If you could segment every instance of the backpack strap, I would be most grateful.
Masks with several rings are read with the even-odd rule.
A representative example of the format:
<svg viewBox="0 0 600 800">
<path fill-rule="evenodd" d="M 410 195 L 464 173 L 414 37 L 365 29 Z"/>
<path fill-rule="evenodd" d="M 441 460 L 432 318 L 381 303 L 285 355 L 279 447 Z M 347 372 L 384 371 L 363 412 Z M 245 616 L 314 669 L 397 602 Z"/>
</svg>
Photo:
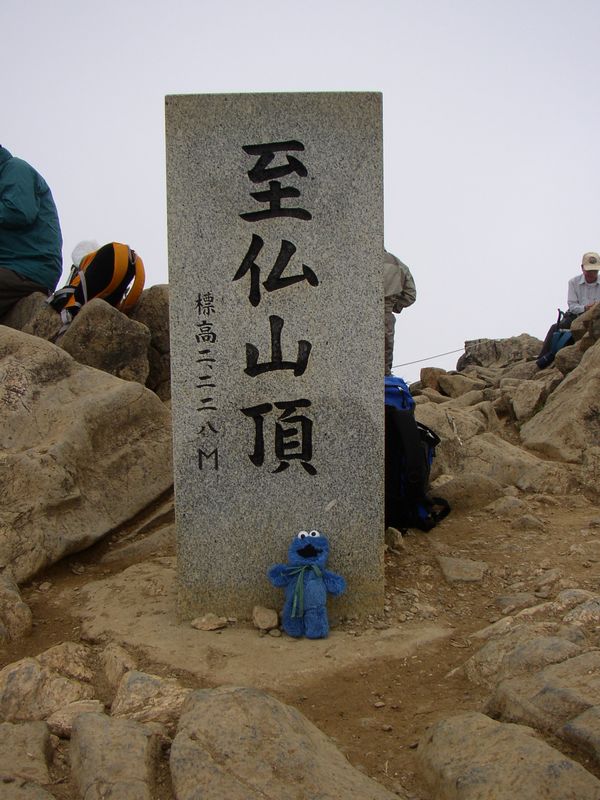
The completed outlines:
<svg viewBox="0 0 600 800">
<path fill-rule="evenodd" d="M 142 259 L 136 254 L 134 250 L 130 250 L 130 261 L 134 264 L 135 272 L 135 276 L 132 284 L 129 290 L 118 306 L 119 310 L 126 312 L 130 310 L 136 305 L 143 290 L 145 281 L 145 274 L 144 265 Z"/>
</svg>

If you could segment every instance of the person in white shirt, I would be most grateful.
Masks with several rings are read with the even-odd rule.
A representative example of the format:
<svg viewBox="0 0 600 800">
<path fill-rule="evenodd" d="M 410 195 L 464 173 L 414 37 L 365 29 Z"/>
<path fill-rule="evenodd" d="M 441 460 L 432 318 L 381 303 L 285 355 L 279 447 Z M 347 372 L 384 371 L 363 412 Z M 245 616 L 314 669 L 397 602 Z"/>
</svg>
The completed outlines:
<svg viewBox="0 0 600 800">
<path fill-rule="evenodd" d="M 600 302 L 600 284 L 598 277 L 600 266 L 600 255 L 595 252 L 587 252 L 582 256 L 581 273 L 570 279 L 568 283 L 568 295 L 567 300 L 568 310 L 564 315 L 560 311 L 558 321 L 550 327 L 543 344 L 542 349 L 536 361 L 539 368 L 543 369 L 551 364 L 554 359 L 556 350 L 563 346 L 572 343 L 572 338 L 562 332 L 569 330 L 573 321 L 580 315 Z M 559 333 L 563 334 L 557 341 Z"/>
<path fill-rule="evenodd" d="M 600 283 L 598 280 L 598 275 L 600 267 L 600 254 L 593 252 L 584 253 L 582 260 L 581 273 L 569 280 L 568 287 L 568 309 L 571 314 L 578 316 L 600 301 Z"/>
</svg>

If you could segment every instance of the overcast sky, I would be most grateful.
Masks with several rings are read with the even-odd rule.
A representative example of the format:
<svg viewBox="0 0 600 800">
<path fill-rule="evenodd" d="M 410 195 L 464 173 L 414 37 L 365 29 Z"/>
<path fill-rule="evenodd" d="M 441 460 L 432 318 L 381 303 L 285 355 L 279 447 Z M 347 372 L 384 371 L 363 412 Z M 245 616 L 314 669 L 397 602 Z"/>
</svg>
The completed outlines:
<svg viewBox="0 0 600 800">
<path fill-rule="evenodd" d="M 579 271 L 582 253 L 600 249 L 600 0 L 263 0 L 259 2 L 200 0 L 94 0 L 2 0 L 0 143 L 35 166 L 50 183 L 58 208 L 64 237 L 65 274 L 69 268 L 71 250 L 80 239 L 128 242 L 141 254 L 148 272 L 147 285 L 168 282 L 165 180 L 164 99 L 166 94 L 285 91 L 381 91 L 384 97 L 385 245 L 411 267 L 418 289 L 417 303 L 398 317 L 395 365 L 462 348 L 466 339 L 507 337 L 526 332 L 542 339 L 559 306 L 566 308 L 567 280 Z M 394 370 L 409 380 L 417 380 L 420 366 L 454 367 L 460 352 Z"/>
</svg>

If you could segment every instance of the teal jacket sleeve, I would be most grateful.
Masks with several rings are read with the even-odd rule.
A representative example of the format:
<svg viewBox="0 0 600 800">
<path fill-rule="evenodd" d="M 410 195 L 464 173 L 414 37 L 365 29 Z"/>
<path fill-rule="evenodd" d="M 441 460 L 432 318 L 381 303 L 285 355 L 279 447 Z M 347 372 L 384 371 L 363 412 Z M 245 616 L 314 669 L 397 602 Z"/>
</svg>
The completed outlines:
<svg viewBox="0 0 600 800">
<path fill-rule="evenodd" d="M 13 159 L 1 170 L 0 183 L 0 227 L 9 228 L 21 228 L 30 225 L 36 220 L 40 210 L 40 198 L 45 188 L 40 183 L 45 183 L 41 177 L 25 163 Z"/>
</svg>

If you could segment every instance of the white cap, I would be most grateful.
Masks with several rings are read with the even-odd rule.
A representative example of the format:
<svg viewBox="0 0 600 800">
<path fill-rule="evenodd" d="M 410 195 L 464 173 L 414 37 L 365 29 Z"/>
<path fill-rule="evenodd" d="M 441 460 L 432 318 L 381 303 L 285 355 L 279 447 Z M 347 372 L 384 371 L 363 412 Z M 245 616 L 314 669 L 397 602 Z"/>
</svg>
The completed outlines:
<svg viewBox="0 0 600 800">
<path fill-rule="evenodd" d="M 83 240 L 76 245 L 72 252 L 72 262 L 74 266 L 79 267 L 84 257 L 90 253 L 99 249 L 99 246 L 97 242 L 93 240 Z"/>
</svg>

